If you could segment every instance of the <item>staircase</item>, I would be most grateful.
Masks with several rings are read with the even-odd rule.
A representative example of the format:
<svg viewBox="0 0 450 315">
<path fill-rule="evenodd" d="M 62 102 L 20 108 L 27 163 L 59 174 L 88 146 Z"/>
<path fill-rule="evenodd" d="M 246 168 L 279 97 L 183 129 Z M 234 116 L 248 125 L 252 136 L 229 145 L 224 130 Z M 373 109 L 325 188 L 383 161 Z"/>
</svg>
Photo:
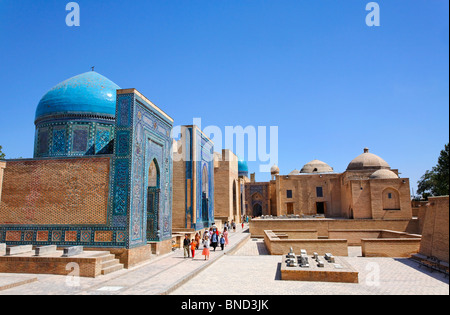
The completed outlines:
<svg viewBox="0 0 450 315">
<path fill-rule="evenodd" d="M 97 257 L 101 259 L 100 260 L 102 268 L 101 275 L 106 275 L 123 269 L 124 265 L 119 262 L 119 259 L 116 259 L 114 255 L 109 252 L 105 252 L 105 253 Z"/>
</svg>

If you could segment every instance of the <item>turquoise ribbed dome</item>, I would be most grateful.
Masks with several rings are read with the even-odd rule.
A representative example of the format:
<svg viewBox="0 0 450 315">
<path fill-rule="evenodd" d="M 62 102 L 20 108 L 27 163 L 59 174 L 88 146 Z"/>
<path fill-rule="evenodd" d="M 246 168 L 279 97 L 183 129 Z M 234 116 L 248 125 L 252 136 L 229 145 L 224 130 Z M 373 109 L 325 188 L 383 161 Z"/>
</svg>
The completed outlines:
<svg viewBox="0 0 450 315">
<path fill-rule="evenodd" d="M 115 117 L 116 99 L 116 90 L 121 88 L 118 85 L 96 72 L 91 71 L 73 77 L 58 84 L 45 94 L 40 101 L 36 111 L 36 119 L 46 116 L 65 114 L 86 114 Z"/>
<path fill-rule="evenodd" d="M 238 163 L 238 171 L 241 172 L 248 172 L 248 166 L 247 162 L 243 160 L 239 160 Z"/>
</svg>

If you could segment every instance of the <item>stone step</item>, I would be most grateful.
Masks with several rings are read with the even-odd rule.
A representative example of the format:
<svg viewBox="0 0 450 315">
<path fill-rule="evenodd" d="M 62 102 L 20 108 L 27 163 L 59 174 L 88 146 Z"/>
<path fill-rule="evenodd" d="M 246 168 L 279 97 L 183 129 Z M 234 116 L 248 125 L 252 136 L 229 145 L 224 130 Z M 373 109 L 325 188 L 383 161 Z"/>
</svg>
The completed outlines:
<svg viewBox="0 0 450 315">
<path fill-rule="evenodd" d="M 102 264 L 102 269 L 104 269 L 108 267 L 114 266 L 115 265 L 120 264 L 120 263 L 119 259 L 111 259 L 113 260 L 103 261 Z"/>
<path fill-rule="evenodd" d="M 102 275 L 106 275 L 123 269 L 124 265 L 122 264 L 118 264 L 102 269 Z"/>
<path fill-rule="evenodd" d="M 102 263 L 112 260 L 116 259 L 115 255 L 111 254 L 107 254 L 107 255 L 100 256 L 99 259 L 100 257 L 100 262 Z"/>
<path fill-rule="evenodd" d="M 115 259 L 115 255 L 111 254 L 109 251 L 105 251 L 93 257 L 98 258 L 99 258 L 101 263 L 105 261 L 109 261 L 110 260 Z"/>
</svg>

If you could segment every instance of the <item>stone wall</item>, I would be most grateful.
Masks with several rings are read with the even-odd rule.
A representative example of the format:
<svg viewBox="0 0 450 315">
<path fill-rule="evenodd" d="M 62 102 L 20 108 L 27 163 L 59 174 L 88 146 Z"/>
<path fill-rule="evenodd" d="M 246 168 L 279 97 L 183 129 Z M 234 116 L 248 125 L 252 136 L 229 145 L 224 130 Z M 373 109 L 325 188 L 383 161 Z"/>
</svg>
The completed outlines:
<svg viewBox="0 0 450 315">
<path fill-rule="evenodd" d="M 425 212 L 422 235 L 422 240 L 419 253 L 425 256 L 432 256 L 437 258 L 442 261 L 449 262 L 449 196 L 445 196 L 441 197 L 430 197 Z"/>
<path fill-rule="evenodd" d="M 271 255 L 285 255 L 290 252 L 291 247 L 295 253 L 299 253 L 302 249 L 306 250 L 310 254 L 316 252 L 323 256 L 326 253 L 331 253 L 336 256 L 348 256 L 348 245 L 347 240 L 341 239 L 328 240 L 326 239 L 280 239 L 274 231 L 267 230 L 264 234 L 264 241 L 268 250 Z"/>
<path fill-rule="evenodd" d="M 419 238 L 400 238 L 386 239 L 381 238 L 381 239 L 361 239 L 362 253 L 362 257 L 404 257 L 408 258 L 415 254 L 419 251 L 421 239 Z"/>
</svg>

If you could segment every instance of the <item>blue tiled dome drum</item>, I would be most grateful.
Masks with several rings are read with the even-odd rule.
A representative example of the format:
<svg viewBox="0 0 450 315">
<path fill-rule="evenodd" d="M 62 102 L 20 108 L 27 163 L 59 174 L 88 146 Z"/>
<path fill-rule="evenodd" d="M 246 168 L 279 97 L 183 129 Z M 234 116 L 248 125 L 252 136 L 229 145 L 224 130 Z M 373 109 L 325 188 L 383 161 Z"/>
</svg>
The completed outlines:
<svg viewBox="0 0 450 315">
<path fill-rule="evenodd" d="M 111 144 L 113 139 L 116 105 L 116 91 L 121 88 L 109 79 L 96 72 L 90 71 L 73 77 L 58 84 L 44 95 L 37 106 L 35 120 L 36 129 L 34 157 L 63 156 L 72 156 L 106 154 L 112 153 Z"/>
</svg>

